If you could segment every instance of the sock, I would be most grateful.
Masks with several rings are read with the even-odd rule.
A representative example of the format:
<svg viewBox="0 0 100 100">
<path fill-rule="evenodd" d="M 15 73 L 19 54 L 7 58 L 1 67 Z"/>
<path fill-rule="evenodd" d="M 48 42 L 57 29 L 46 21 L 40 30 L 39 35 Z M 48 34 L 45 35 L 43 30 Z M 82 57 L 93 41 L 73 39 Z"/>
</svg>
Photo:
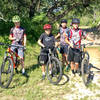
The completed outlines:
<svg viewBox="0 0 100 100">
<path fill-rule="evenodd" d="M 50 72 L 49 70 L 49 74 L 52 74 L 51 70 Z"/>
<path fill-rule="evenodd" d="M 45 75 L 45 72 L 42 72 L 43 75 Z"/>
<path fill-rule="evenodd" d="M 25 73 L 25 69 L 23 67 L 22 72 L 23 73 Z"/>
</svg>

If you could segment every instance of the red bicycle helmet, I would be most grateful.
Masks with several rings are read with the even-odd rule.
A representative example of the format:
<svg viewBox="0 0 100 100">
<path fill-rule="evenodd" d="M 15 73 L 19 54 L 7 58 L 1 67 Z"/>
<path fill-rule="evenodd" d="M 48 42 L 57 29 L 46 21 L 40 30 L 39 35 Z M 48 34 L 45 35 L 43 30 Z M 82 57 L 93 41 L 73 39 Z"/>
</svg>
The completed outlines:
<svg viewBox="0 0 100 100">
<path fill-rule="evenodd" d="M 52 28 L 50 24 L 45 24 L 43 28 L 44 30 L 49 29 L 51 29 Z"/>
</svg>

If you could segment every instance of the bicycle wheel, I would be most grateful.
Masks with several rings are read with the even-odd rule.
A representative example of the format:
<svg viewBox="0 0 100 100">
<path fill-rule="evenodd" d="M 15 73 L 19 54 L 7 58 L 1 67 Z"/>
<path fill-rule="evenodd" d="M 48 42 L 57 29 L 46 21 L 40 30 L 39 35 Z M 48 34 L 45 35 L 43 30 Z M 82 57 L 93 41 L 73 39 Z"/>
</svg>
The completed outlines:
<svg viewBox="0 0 100 100">
<path fill-rule="evenodd" d="M 64 85 L 69 81 L 69 77 L 65 74 L 63 74 L 62 77 L 61 81 L 57 84 L 59 85 Z"/>
<path fill-rule="evenodd" d="M 47 65 L 47 70 L 46 68 L 47 73 L 47 77 L 50 82 L 51 83 L 55 85 L 57 85 L 60 81 L 62 77 L 62 67 L 60 62 L 56 57 L 52 57 L 51 60 L 51 62 L 48 62 Z"/>
<path fill-rule="evenodd" d="M 82 60 L 81 70 L 82 74 L 82 79 L 85 85 L 87 86 L 90 82 L 89 81 L 89 77 L 91 72 L 90 71 L 89 64 L 89 60 L 85 58 Z"/>
<path fill-rule="evenodd" d="M 89 54 L 86 50 L 86 52 L 84 52 L 84 58 L 88 59 L 89 61 L 90 57 Z"/>
<path fill-rule="evenodd" d="M 10 57 L 6 57 L 3 62 L 0 69 L 0 86 L 3 88 L 8 88 L 8 87 L 10 84 L 12 80 L 14 68 L 13 70 L 13 63 L 11 58 Z"/>
</svg>

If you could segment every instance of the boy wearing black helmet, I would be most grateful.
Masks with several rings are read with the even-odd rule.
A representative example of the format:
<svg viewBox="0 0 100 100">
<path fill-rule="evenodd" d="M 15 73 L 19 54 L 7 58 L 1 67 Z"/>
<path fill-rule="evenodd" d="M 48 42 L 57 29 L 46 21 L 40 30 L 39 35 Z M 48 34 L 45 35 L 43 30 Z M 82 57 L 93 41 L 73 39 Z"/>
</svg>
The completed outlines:
<svg viewBox="0 0 100 100">
<path fill-rule="evenodd" d="M 61 20 L 61 22 L 60 29 L 58 35 L 54 38 L 58 39 L 56 38 L 60 37 L 60 52 L 62 55 L 62 59 L 63 65 L 64 65 L 66 61 L 66 71 L 68 69 L 69 65 L 68 64 L 67 55 L 68 49 L 68 45 L 65 41 L 65 37 L 67 36 L 68 37 L 69 28 L 67 26 L 67 21 L 68 20 L 65 19 Z"/>
<path fill-rule="evenodd" d="M 75 72 L 76 74 L 79 66 L 80 56 L 80 49 L 82 37 L 85 39 L 87 39 L 93 42 L 93 40 L 89 37 L 87 36 L 85 32 L 84 32 L 80 29 L 79 28 L 80 20 L 78 18 L 74 18 L 73 20 L 72 18 L 72 29 L 70 29 L 70 32 L 69 41 L 67 37 L 65 40 L 67 44 L 68 43 L 70 47 L 68 57 L 68 61 L 72 63 L 71 64 L 72 75 L 75 76 Z"/>
</svg>

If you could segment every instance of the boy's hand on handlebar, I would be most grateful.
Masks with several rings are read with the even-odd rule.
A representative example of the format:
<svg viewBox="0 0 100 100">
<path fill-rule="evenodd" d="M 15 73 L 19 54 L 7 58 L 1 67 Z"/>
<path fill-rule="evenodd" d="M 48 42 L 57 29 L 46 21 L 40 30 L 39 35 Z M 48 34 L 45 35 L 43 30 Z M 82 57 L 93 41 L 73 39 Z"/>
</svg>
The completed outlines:
<svg viewBox="0 0 100 100">
<path fill-rule="evenodd" d="M 71 43 L 70 42 L 70 47 L 73 48 L 74 48 L 73 44 Z"/>
</svg>

